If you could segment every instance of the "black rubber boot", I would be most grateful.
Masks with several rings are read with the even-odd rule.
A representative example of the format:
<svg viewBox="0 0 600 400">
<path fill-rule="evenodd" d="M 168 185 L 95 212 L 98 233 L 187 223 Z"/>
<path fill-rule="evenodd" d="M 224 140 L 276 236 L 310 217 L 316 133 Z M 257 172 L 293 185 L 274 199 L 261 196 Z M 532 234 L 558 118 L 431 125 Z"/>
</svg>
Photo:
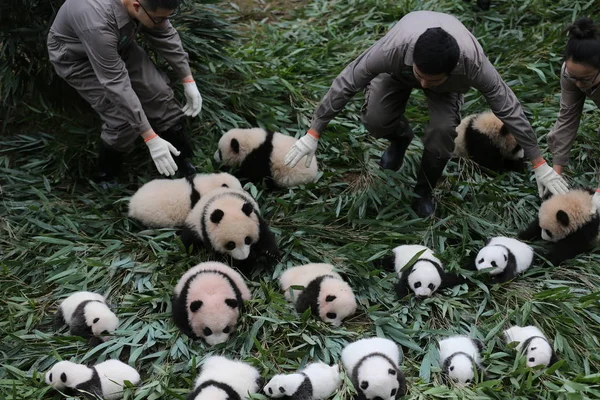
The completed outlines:
<svg viewBox="0 0 600 400">
<path fill-rule="evenodd" d="M 412 201 L 412 207 L 419 217 L 425 218 L 434 214 L 435 210 L 435 205 L 432 192 L 440 178 L 449 159 L 436 158 L 433 154 L 426 150 L 424 150 L 420 169 L 417 177 L 417 181 L 414 190 L 414 192 L 420 197 Z"/>
<path fill-rule="evenodd" d="M 411 142 L 414 135 L 407 121 L 405 123 L 397 135 L 385 137 L 390 141 L 389 147 L 384 152 L 381 157 L 379 164 L 382 168 L 396 171 L 400 169 L 403 163 L 404 156 L 407 149 Z"/>
<path fill-rule="evenodd" d="M 173 158 L 178 167 L 178 172 L 179 176 L 184 177 L 196 174 L 197 173 L 196 169 L 188 159 L 192 157 L 193 153 L 192 147 L 186 134 L 182 123 L 177 123 L 176 125 L 159 134 L 160 137 L 169 142 L 180 152 L 180 156 L 173 156 Z"/>
<path fill-rule="evenodd" d="M 103 187 L 108 187 L 116 185 L 116 180 L 121 170 L 123 162 L 124 154 L 116 150 L 102 140 L 100 140 L 98 151 L 98 170 L 96 175 L 93 179 L 96 183 L 101 183 Z"/>
</svg>

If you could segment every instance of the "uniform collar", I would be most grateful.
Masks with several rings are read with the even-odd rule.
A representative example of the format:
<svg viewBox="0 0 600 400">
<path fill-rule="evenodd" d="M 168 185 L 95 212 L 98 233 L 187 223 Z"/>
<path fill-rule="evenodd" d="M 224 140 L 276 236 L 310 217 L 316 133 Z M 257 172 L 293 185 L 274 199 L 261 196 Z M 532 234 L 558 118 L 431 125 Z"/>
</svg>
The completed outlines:
<svg viewBox="0 0 600 400">
<path fill-rule="evenodd" d="M 125 6 L 121 0 L 114 0 L 114 9 L 115 17 L 117 24 L 118 28 L 120 29 L 134 20 L 129 14 Z"/>
</svg>

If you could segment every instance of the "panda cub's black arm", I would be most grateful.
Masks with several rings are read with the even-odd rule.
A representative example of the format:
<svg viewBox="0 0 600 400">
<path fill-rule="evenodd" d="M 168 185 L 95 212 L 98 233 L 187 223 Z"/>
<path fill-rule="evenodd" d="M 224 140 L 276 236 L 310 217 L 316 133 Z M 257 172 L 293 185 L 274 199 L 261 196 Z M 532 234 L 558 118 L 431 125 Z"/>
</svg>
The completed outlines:
<svg viewBox="0 0 600 400">
<path fill-rule="evenodd" d="M 580 254 L 585 253 L 593 249 L 598 235 L 598 231 L 600 224 L 600 220 L 597 218 L 576 232 L 561 240 L 553 244 L 551 250 L 546 254 L 546 259 L 555 266 L 557 266 L 566 260 L 574 258 Z"/>
<path fill-rule="evenodd" d="M 537 239 L 541 238 L 541 229 L 539 225 L 539 217 L 536 217 L 526 229 L 518 234 L 518 238 L 521 240 L 530 240 Z"/>
</svg>

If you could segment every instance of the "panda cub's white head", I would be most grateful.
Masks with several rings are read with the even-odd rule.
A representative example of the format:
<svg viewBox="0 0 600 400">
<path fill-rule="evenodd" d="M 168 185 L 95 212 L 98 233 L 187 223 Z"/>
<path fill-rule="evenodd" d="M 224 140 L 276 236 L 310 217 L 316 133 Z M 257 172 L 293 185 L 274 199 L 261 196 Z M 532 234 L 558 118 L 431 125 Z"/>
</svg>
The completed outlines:
<svg viewBox="0 0 600 400">
<path fill-rule="evenodd" d="M 349 284 L 341 279 L 331 278 L 323 279 L 319 293 L 318 306 L 319 316 L 322 320 L 331 324 L 337 327 L 341 326 L 343 320 L 355 313 L 357 308 L 356 298 Z"/>
<path fill-rule="evenodd" d="M 45 382 L 55 388 L 55 389 L 62 390 L 66 388 L 73 388 L 82 383 L 88 381 L 92 378 L 92 370 L 88 367 L 84 365 L 75 363 L 68 361 L 60 361 L 53 366 L 45 375 Z"/>
<path fill-rule="evenodd" d="M 469 355 L 459 353 L 454 355 L 449 361 L 448 365 L 444 367 L 446 367 L 446 372 L 449 378 L 453 380 L 457 385 L 461 385 L 468 384 L 474 381 L 475 375 L 473 364 L 473 359 L 468 356 Z"/>
<path fill-rule="evenodd" d="M 492 245 L 484 247 L 480 250 L 476 258 L 476 266 L 477 270 L 491 269 L 488 271 L 492 275 L 496 275 L 503 272 L 508 264 L 508 250 L 502 246 Z"/>
<path fill-rule="evenodd" d="M 235 166 L 241 164 L 251 152 L 261 146 L 265 141 L 267 137 L 267 132 L 261 128 L 243 129 L 235 128 L 226 132 L 220 139 L 218 145 L 218 149 L 214 155 L 214 160 L 227 166 Z"/>
<path fill-rule="evenodd" d="M 296 392 L 306 378 L 303 374 L 297 373 L 292 374 L 279 374 L 274 376 L 266 385 L 263 390 L 266 395 L 272 398 L 280 398 L 286 396 L 290 396 Z"/>
<path fill-rule="evenodd" d="M 418 260 L 412 267 L 408 277 L 408 283 L 411 290 L 419 297 L 429 297 L 439 288 L 442 282 L 442 278 L 439 273 L 438 269 L 431 263 L 425 260 Z"/>
<path fill-rule="evenodd" d="M 541 337 L 534 337 L 524 343 L 524 355 L 526 358 L 526 365 L 531 368 L 540 365 L 547 366 L 551 365 L 556 361 L 554 352 L 548 341 Z"/>
<path fill-rule="evenodd" d="M 359 386 L 356 390 L 360 392 L 359 398 L 367 400 L 390 400 L 395 399 L 399 389 L 400 384 L 397 377 L 398 371 L 390 365 L 389 361 L 382 357 L 370 357 L 363 362 L 358 371 L 357 380 Z"/>
<path fill-rule="evenodd" d="M 92 301 L 87 303 L 84 310 L 84 314 L 86 323 L 91 329 L 94 336 L 98 336 L 112 334 L 117 328 L 119 324 L 119 319 L 104 302 Z"/>
</svg>

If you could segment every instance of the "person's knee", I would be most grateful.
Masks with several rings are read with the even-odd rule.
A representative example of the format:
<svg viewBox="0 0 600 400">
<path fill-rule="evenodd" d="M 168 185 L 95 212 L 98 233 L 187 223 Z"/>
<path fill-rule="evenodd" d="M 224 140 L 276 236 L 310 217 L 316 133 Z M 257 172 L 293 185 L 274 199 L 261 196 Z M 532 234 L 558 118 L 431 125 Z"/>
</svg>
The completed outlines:
<svg viewBox="0 0 600 400">
<path fill-rule="evenodd" d="M 437 124 L 431 124 L 426 128 L 423 142 L 425 149 L 426 149 L 438 158 L 443 159 L 450 159 L 455 147 L 455 141 L 457 134 L 455 127 L 447 125 Z"/>
<path fill-rule="evenodd" d="M 383 138 L 404 136 L 408 136 L 412 138 L 413 135 L 407 120 L 401 115 L 394 118 L 385 118 L 380 115 L 374 116 L 373 114 L 363 113 L 362 120 L 363 124 L 369 133 L 376 138 Z"/>
</svg>

